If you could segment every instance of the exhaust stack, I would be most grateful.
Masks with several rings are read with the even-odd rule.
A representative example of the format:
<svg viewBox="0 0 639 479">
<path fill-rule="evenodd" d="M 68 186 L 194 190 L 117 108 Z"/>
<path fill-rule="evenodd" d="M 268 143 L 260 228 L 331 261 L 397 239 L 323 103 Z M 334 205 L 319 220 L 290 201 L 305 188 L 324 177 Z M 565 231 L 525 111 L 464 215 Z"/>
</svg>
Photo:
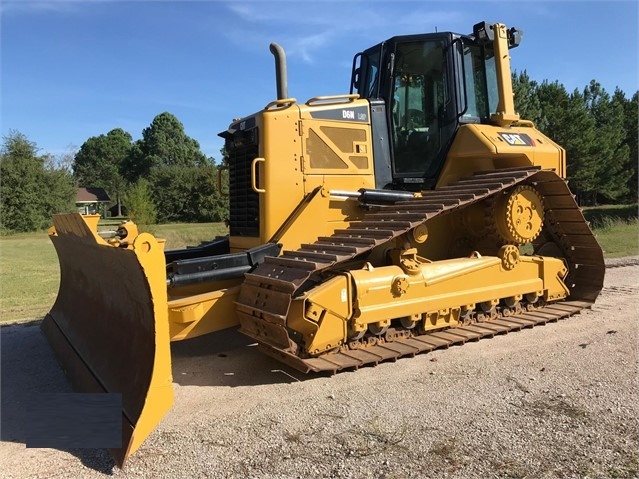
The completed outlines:
<svg viewBox="0 0 639 479">
<path fill-rule="evenodd" d="M 274 55 L 275 59 L 276 84 L 277 86 L 277 99 L 279 100 L 288 98 L 287 71 L 285 50 L 278 44 L 274 42 L 270 44 L 270 52 Z"/>
</svg>

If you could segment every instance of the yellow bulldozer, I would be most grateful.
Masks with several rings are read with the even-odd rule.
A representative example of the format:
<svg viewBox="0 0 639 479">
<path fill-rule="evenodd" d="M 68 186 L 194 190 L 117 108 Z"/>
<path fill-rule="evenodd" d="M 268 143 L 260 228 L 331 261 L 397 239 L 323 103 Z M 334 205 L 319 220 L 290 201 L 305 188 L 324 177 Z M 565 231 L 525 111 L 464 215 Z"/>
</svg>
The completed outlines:
<svg viewBox="0 0 639 479">
<path fill-rule="evenodd" d="M 110 238 L 98 231 L 98 216 L 56 215 L 50 234 L 60 260 L 61 280 L 58 298 L 41 326 L 77 391 L 122 394 L 122 448 L 112 451 L 119 466 L 141 445 L 173 403 L 170 343 L 236 326 L 257 343 L 263 352 L 303 372 L 338 372 L 565 318 L 591 306 L 603 286 L 604 256 L 566 183 L 565 151 L 515 112 L 509 54 L 522 40 L 521 30 L 482 21 L 467 35 L 444 32 L 393 37 L 354 56 L 349 94 L 314 97 L 302 104 L 288 96 L 285 54 L 279 44 L 270 45 L 276 63 L 277 98 L 255 114 L 233 121 L 221 135 L 225 140 L 229 181 L 229 234 L 196 247 L 164 252 L 163 242 L 126 221 Z"/>
</svg>

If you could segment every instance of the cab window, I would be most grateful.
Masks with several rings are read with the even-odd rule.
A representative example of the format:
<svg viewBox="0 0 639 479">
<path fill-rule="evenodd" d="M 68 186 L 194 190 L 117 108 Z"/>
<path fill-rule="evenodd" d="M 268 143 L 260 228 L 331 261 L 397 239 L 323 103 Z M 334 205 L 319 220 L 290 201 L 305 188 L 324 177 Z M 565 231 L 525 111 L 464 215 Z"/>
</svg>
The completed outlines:
<svg viewBox="0 0 639 479">
<path fill-rule="evenodd" d="M 391 117 L 395 164 L 395 173 L 402 174 L 424 175 L 434 163 L 441 147 L 441 140 L 439 119 L 448 95 L 445 87 L 446 67 L 444 43 L 440 40 L 429 40 L 401 43 L 397 44 L 395 52 L 395 67 L 393 73 L 391 107 Z"/>
</svg>

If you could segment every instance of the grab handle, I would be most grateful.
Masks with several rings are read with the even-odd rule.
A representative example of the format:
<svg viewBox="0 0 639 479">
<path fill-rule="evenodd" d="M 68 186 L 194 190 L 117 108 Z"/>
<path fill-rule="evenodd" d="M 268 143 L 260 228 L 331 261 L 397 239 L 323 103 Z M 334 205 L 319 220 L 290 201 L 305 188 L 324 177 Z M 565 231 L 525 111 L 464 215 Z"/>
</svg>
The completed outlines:
<svg viewBox="0 0 639 479">
<path fill-rule="evenodd" d="M 295 104 L 297 99 L 293 98 L 284 98 L 282 99 L 274 100 L 267 104 L 264 109 L 267 110 L 285 109 Z"/>
<path fill-rule="evenodd" d="M 252 161 L 251 168 L 251 186 L 254 192 L 258 193 L 258 194 L 267 192 L 265 189 L 261 189 L 257 187 L 257 164 L 261 162 L 263 164 L 266 160 L 263 158 L 256 158 Z"/>
<path fill-rule="evenodd" d="M 342 95 L 337 95 L 319 96 L 309 99 L 306 103 L 307 106 L 322 104 L 331 104 L 348 103 L 352 102 L 356 100 L 360 97 L 359 94 L 344 94 Z"/>
</svg>

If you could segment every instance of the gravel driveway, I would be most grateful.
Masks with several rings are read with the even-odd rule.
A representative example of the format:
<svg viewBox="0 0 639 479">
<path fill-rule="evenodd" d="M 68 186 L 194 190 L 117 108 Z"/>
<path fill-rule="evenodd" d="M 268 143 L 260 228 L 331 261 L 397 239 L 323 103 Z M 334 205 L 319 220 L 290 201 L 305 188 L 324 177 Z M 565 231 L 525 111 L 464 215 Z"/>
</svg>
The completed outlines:
<svg viewBox="0 0 639 479">
<path fill-rule="evenodd" d="M 26 449 L 24 444 L 25 400 L 38 392 L 69 392 L 69 388 L 38 328 L 31 325 L 6 326 L 1 329 L 2 388 L 0 478 L 101 478 L 111 476 L 123 478 L 327 478 L 494 478 L 606 478 L 639 477 L 637 334 L 639 298 L 639 260 L 632 258 L 610 262 L 604 289 L 594 308 L 570 319 L 435 352 L 332 376 L 305 376 L 262 355 L 239 333 L 230 331 L 173 346 L 173 370 L 176 401 L 172 410 L 121 471 L 104 450 Z"/>
</svg>

